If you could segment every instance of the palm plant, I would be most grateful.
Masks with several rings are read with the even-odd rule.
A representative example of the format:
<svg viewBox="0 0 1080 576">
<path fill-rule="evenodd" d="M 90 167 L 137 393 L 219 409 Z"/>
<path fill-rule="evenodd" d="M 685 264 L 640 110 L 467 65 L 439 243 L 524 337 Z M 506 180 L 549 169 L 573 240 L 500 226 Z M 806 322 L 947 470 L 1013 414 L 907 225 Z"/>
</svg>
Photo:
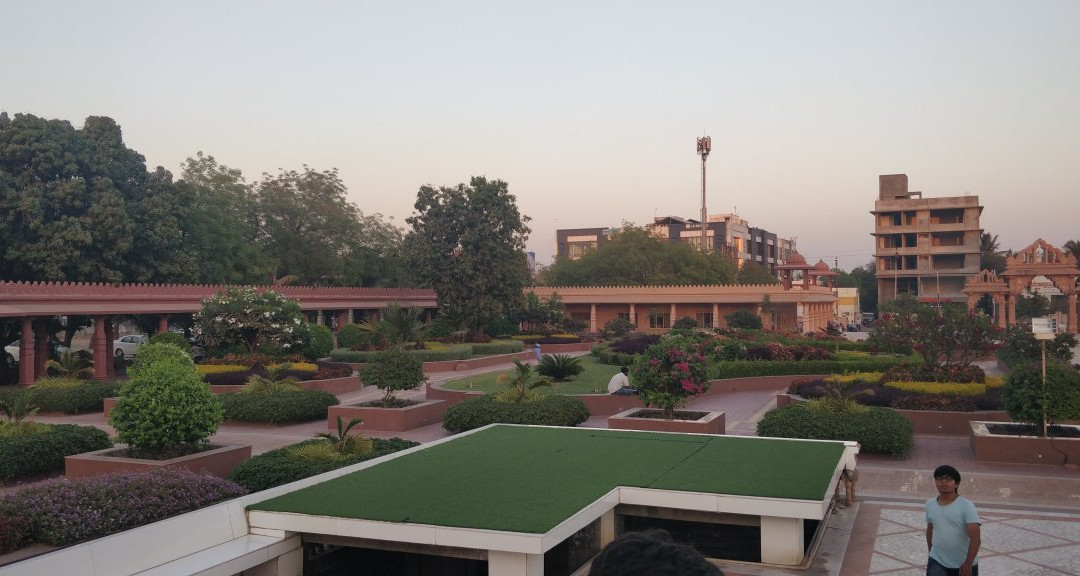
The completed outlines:
<svg viewBox="0 0 1080 576">
<path fill-rule="evenodd" d="M 509 385 L 502 397 L 509 402 L 521 402 L 528 399 L 532 390 L 539 387 L 551 387 L 552 383 L 551 379 L 546 377 L 534 378 L 533 367 L 514 358 L 515 372 L 511 374 L 502 373 L 496 379 L 497 383 Z"/>
<path fill-rule="evenodd" d="M 32 403 L 32 393 L 28 392 L 21 392 L 8 399 L 0 398 L 0 411 L 6 418 L 8 422 L 17 425 L 21 425 L 25 419 L 35 415 L 40 409 Z"/>
<path fill-rule="evenodd" d="M 856 391 L 852 389 L 856 381 L 847 382 L 835 380 L 826 380 L 824 385 L 816 388 L 824 396 L 806 402 L 808 409 L 845 414 L 853 414 L 865 412 L 868 408 L 857 401 L 856 397 L 873 395 L 873 390 L 866 389 Z"/>
<path fill-rule="evenodd" d="M 284 363 L 277 366 L 269 366 L 265 368 L 265 376 L 254 374 L 250 376 L 241 391 L 245 393 L 263 395 L 300 390 L 295 377 L 285 377 L 286 372 L 292 367 L 292 363 Z"/>
<path fill-rule="evenodd" d="M 405 308 L 395 301 L 390 301 L 387 306 L 380 311 L 378 322 L 366 321 L 359 324 L 360 329 L 368 334 L 372 344 L 391 346 L 422 342 L 428 326 L 422 319 L 423 309 L 419 308 Z"/>
<path fill-rule="evenodd" d="M 580 364 L 580 359 L 566 354 L 546 354 L 541 357 L 536 369 L 537 373 L 552 379 L 553 381 L 558 382 L 570 379 L 580 374 L 584 371 L 584 367 Z"/>
<path fill-rule="evenodd" d="M 324 438 L 330 441 L 332 445 L 339 454 L 364 454 L 372 451 L 374 445 L 372 439 L 363 437 L 362 435 L 350 435 L 350 431 L 356 426 L 362 423 L 362 419 L 358 417 L 353 418 L 345 425 L 343 418 L 339 415 L 336 420 L 337 433 L 318 433 L 317 437 Z"/>
<path fill-rule="evenodd" d="M 47 370 L 52 374 L 57 376 L 78 379 L 87 379 L 93 376 L 92 361 L 85 354 L 68 350 L 61 353 L 57 360 L 50 359 L 46 363 Z"/>
</svg>

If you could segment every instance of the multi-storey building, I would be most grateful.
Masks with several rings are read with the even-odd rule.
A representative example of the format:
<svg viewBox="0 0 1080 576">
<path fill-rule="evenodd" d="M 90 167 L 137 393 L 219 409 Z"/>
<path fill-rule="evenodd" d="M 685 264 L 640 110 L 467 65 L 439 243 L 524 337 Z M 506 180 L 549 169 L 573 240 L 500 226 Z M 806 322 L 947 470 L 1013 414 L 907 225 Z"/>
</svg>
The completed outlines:
<svg viewBox="0 0 1080 576">
<path fill-rule="evenodd" d="M 923 199 L 921 192 L 909 191 L 907 174 L 879 175 L 879 197 L 872 212 L 875 221 L 874 232 L 878 303 L 887 303 L 902 294 L 910 294 L 925 302 L 966 302 L 962 291 L 966 278 L 979 272 L 981 255 L 980 244 L 981 230 L 979 220 L 983 208 L 977 196 L 958 196 Z"/>
</svg>

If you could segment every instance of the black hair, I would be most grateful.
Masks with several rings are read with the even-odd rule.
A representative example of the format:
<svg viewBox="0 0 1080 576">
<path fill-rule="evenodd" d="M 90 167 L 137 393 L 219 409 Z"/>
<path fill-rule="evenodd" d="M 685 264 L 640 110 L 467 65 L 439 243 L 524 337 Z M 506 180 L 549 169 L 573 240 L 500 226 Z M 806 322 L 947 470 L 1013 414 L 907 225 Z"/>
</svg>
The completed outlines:
<svg viewBox="0 0 1080 576">
<path fill-rule="evenodd" d="M 607 545 L 592 562 L 588 576 L 723 576 L 723 572 L 693 548 L 687 545 L 675 543 L 670 535 L 665 530 L 647 530 L 642 532 L 630 532 L 622 535 Z"/>
<path fill-rule="evenodd" d="M 953 479 L 959 485 L 961 481 L 961 475 L 957 469 L 949 465 L 943 465 L 936 468 L 932 474 L 935 479 L 944 477 Z"/>
<path fill-rule="evenodd" d="M 626 366 L 622 366 L 620 369 L 621 372 L 625 374 L 629 373 L 628 372 L 628 367 Z"/>
</svg>

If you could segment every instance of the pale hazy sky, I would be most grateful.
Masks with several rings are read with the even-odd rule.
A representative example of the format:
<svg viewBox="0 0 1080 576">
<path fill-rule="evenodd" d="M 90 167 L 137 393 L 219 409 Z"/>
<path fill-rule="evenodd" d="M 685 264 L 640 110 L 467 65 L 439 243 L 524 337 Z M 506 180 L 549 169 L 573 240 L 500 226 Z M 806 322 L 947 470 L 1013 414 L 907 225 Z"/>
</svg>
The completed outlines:
<svg viewBox="0 0 1080 576">
<path fill-rule="evenodd" d="M 555 250 L 554 229 L 646 223 L 659 214 L 696 217 L 700 209 L 700 165 L 694 139 L 708 133 L 714 144 L 708 163 L 708 212 L 737 212 L 752 224 L 797 240 L 798 248 L 812 263 L 820 258 L 848 269 L 872 260 L 872 210 L 879 174 L 902 173 L 927 197 L 974 194 L 985 207 L 981 224 L 1008 248 L 1020 249 L 1040 236 L 1057 245 L 1080 237 L 1080 1 L 675 1 L 305 2 L 227 1 L 0 1 L 0 110 L 68 120 L 79 127 L 88 115 L 112 116 L 122 127 L 126 144 L 177 175 L 181 161 L 201 150 L 253 180 L 278 169 L 338 168 L 353 200 L 365 213 L 379 212 L 404 225 L 420 185 L 455 185 L 477 175 L 507 180 L 533 230 L 528 247 L 546 264 Z"/>
</svg>

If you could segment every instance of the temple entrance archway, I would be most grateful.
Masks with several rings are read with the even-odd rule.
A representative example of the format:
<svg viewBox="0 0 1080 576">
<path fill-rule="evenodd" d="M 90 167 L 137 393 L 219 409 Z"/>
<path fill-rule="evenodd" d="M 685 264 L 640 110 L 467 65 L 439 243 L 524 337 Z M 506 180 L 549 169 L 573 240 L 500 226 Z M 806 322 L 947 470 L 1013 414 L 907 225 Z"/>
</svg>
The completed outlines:
<svg viewBox="0 0 1080 576">
<path fill-rule="evenodd" d="M 967 295 L 968 309 L 972 312 L 981 295 L 988 294 L 994 299 L 996 324 L 1002 327 L 1016 325 L 1016 303 L 1018 298 L 1026 292 L 1037 292 L 1039 287 L 1032 283 L 1047 284 L 1041 288 L 1059 293 L 1067 300 L 1067 332 L 1078 333 L 1078 280 L 1080 276 L 1080 268 L 1074 256 L 1057 248 L 1040 238 L 1026 248 L 1007 257 L 1005 271 L 999 276 L 991 271 L 985 270 L 967 280 L 963 292 Z"/>
</svg>

